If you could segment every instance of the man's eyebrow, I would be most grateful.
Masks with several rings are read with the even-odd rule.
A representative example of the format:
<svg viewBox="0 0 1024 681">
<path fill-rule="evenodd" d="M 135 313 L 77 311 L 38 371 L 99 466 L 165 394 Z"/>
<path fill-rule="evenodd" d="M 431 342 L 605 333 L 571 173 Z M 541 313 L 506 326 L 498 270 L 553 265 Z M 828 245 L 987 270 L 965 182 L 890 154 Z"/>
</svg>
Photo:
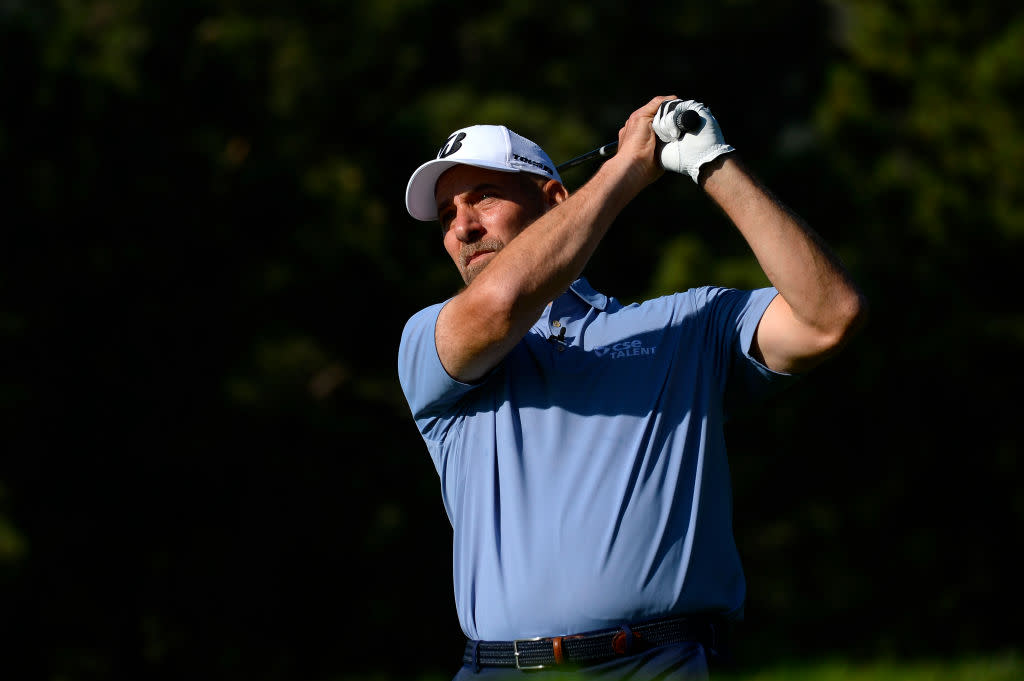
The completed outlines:
<svg viewBox="0 0 1024 681">
<path fill-rule="evenodd" d="M 502 189 L 498 185 L 491 183 L 480 183 L 463 192 L 457 192 L 460 193 L 478 193 L 490 190 L 496 190 L 500 191 Z M 438 203 L 439 210 L 446 207 L 452 203 L 453 197 L 448 197 Z"/>
</svg>

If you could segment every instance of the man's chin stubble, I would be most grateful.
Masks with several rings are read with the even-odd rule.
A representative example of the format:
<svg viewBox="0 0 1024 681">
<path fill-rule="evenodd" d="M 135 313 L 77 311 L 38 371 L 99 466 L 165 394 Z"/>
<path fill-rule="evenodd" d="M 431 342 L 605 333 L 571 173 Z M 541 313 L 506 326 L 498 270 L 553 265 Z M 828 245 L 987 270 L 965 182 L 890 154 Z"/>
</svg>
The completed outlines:
<svg viewBox="0 0 1024 681">
<path fill-rule="evenodd" d="M 483 270 L 488 263 L 485 262 L 475 266 L 469 266 L 461 270 L 461 274 L 467 287 Z"/>
</svg>

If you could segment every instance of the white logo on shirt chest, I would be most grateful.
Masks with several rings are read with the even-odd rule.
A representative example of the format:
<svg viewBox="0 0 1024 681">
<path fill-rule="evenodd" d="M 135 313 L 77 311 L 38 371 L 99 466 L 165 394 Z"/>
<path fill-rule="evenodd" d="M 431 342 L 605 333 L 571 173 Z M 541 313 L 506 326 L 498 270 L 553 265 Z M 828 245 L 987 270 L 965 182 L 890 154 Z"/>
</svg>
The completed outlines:
<svg viewBox="0 0 1024 681">
<path fill-rule="evenodd" d="M 654 355 L 656 351 L 656 346 L 645 347 L 642 341 L 638 339 L 624 341 L 608 346 L 599 347 L 594 350 L 597 357 L 608 357 L 612 359 L 616 359 L 630 357 Z"/>
</svg>

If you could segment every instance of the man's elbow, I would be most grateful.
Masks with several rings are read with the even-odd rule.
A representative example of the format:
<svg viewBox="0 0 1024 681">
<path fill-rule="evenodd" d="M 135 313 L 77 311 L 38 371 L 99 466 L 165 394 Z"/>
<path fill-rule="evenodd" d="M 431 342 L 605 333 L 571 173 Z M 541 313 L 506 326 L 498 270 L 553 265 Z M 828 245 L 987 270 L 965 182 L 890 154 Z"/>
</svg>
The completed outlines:
<svg viewBox="0 0 1024 681">
<path fill-rule="evenodd" d="M 856 291 L 850 295 L 848 301 L 843 308 L 845 313 L 844 322 L 844 338 L 847 340 L 858 334 L 867 323 L 870 313 L 870 307 L 867 299 L 862 292 Z"/>
<path fill-rule="evenodd" d="M 833 317 L 828 329 L 822 336 L 822 354 L 829 355 L 839 350 L 843 347 L 861 331 L 866 324 L 869 316 L 869 305 L 865 296 L 858 291 L 853 291 L 833 306 Z"/>
</svg>

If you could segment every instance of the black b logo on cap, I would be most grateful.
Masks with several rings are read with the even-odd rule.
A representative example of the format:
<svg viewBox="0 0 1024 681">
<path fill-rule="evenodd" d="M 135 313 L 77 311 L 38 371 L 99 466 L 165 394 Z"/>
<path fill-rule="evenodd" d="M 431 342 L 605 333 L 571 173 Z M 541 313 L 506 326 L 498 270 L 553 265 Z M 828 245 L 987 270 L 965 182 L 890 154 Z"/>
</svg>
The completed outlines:
<svg viewBox="0 0 1024 681">
<path fill-rule="evenodd" d="M 440 150 L 437 157 L 439 159 L 443 159 L 458 151 L 462 146 L 461 141 L 467 137 L 466 132 L 459 132 L 452 135 L 447 139 L 445 145 Z"/>
</svg>

